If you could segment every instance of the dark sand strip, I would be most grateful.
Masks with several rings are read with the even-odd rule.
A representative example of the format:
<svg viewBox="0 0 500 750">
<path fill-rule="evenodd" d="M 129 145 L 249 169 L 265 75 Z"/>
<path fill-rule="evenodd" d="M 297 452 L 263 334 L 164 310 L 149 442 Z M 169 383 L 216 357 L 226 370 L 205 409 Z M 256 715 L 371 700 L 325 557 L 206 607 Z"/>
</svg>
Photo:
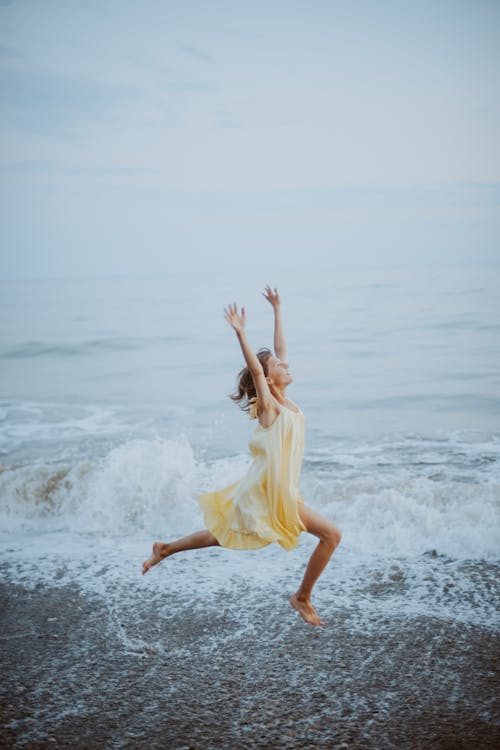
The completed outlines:
<svg viewBox="0 0 500 750">
<path fill-rule="evenodd" d="M 134 650 L 129 646 L 137 636 L 137 611 L 132 619 L 125 601 L 118 621 L 101 598 L 89 598 L 74 587 L 26 589 L 15 585 L 1 586 L 2 729 L 1 747 L 58 748 L 194 748 L 201 750 L 209 748 L 322 748 L 487 750 L 500 748 L 500 729 L 494 718 L 498 681 L 495 670 L 499 636 L 487 630 L 426 617 L 394 619 L 381 618 L 375 629 L 372 623 L 365 633 L 350 626 L 350 613 L 342 611 L 328 629 L 312 628 L 288 610 L 285 594 L 281 605 L 264 601 L 254 610 L 253 627 L 242 628 L 238 609 L 253 604 L 239 600 L 214 602 L 208 611 L 173 601 L 170 619 L 162 621 L 146 603 L 140 635 L 144 642 L 156 642 L 164 632 L 163 646 Z"/>
</svg>

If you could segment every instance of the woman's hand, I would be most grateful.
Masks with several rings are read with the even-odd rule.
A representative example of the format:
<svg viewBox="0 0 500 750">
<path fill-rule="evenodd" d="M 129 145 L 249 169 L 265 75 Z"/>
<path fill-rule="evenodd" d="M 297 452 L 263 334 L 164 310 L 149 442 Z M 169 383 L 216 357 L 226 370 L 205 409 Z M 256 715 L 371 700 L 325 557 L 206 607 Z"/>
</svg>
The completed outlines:
<svg viewBox="0 0 500 750">
<path fill-rule="evenodd" d="M 271 289 L 269 285 L 267 285 L 263 294 L 264 297 L 268 300 L 275 310 L 280 307 L 280 298 L 278 292 L 276 288 L 274 288 L 274 293 Z"/>
<path fill-rule="evenodd" d="M 243 307 L 241 309 L 241 313 L 238 313 L 237 306 L 235 302 L 233 305 L 229 304 L 227 308 L 224 308 L 225 318 L 234 330 L 238 333 L 243 333 L 245 325 L 245 311 Z"/>
<path fill-rule="evenodd" d="M 284 362 L 288 361 L 287 347 L 284 334 L 280 304 L 280 298 L 276 288 L 272 291 L 269 285 L 267 285 L 263 294 L 264 297 L 269 301 L 273 308 L 274 312 L 274 348 L 276 356 Z"/>
</svg>

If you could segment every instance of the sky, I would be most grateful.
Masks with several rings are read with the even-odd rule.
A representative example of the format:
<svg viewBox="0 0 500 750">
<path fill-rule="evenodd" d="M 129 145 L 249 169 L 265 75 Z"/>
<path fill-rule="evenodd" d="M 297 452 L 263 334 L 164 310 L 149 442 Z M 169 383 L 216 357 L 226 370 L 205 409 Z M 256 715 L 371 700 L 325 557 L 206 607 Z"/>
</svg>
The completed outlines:
<svg viewBox="0 0 500 750">
<path fill-rule="evenodd" d="M 318 266 L 490 262 L 500 261 L 500 3 L 496 0 L 308 0 L 201 1 L 187 0 L 21 0 L 0 0 L 0 279 L 169 273 L 173 270 L 213 270 Z"/>
</svg>

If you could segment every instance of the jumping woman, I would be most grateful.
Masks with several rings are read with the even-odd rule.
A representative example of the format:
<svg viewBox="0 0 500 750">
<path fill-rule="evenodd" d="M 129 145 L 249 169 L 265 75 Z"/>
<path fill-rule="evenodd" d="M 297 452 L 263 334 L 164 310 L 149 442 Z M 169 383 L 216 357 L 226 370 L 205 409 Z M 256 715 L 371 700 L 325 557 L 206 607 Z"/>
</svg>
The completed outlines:
<svg viewBox="0 0 500 750">
<path fill-rule="evenodd" d="M 235 331 L 247 365 L 239 374 L 238 391 L 231 397 L 258 422 L 249 445 L 253 459 L 245 478 L 220 491 L 201 495 L 199 501 L 207 528 L 169 543 L 154 542 L 152 555 L 143 565 L 143 574 L 162 560 L 180 551 L 215 546 L 237 549 L 258 549 L 277 541 L 287 552 L 296 547 L 301 531 L 307 531 L 320 539 L 311 557 L 299 588 L 288 600 L 305 621 L 314 625 L 326 625 L 311 605 L 312 588 L 341 540 L 340 530 L 327 519 L 303 503 L 298 486 L 304 447 L 304 414 L 286 395 L 287 387 L 294 381 L 288 369 L 288 359 L 281 316 L 279 293 L 267 286 L 264 295 L 274 309 L 274 354 L 266 348 L 255 354 L 248 344 L 245 333 L 245 310 L 238 311 L 236 303 L 225 308 L 225 318 Z"/>
</svg>

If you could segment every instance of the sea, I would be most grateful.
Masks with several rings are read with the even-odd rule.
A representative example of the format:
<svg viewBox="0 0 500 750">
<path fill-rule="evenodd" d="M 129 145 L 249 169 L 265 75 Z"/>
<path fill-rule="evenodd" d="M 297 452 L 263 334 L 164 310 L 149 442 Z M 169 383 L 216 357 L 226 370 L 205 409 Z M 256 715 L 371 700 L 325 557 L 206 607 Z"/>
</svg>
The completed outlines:
<svg viewBox="0 0 500 750">
<path fill-rule="evenodd" d="M 1 389 L 0 394 L 0 518 L 4 554 L 14 555 L 22 567 L 28 560 L 18 552 L 28 538 L 31 556 L 45 549 L 59 549 L 63 559 L 90 543 L 96 551 L 119 539 L 138 558 L 127 574 L 135 576 L 154 536 L 167 540 L 204 527 L 196 495 L 236 482 L 250 464 L 247 444 L 255 424 L 230 400 L 243 359 L 234 333 L 224 318 L 224 306 L 233 301 L 246 307 L 248 339 L 255 348 L 273 345 L 273 312 L 262 293 L 268 282 L 280 292 L 293 383 L 287 392 L 306 415 L 306 444 L 300 490 L 306 503 L 335 522 L 344 533 L 337 557 L 354 564 L 362 559 L 418 561 L 435 554 L 453 561 L 498 559 L 500 548 L 500 265 L 431 266 L 407 268 L 348 268 L 275 272 L 272 280 L 259 273 L 178 273 L 167 276 L 3 281 L 0 296 Z M 232 551 L 213 574 L 235 561 L 246 568 L 245 553 Z M 52 576 L 50 565 L 32 575 Z M 479 613 L 462 607 L 464 617 L 477 617 Z M 118 554 L 115 565 L 125 564 Z"/>
<path fill-rule="evenodd" d="M 156 276 L 37 279 L 0 282 L 0 538 L 4 576 L 30 588 L 40 582 L 56 587 L 71 582 L 106 599 L 111 613 L 120 608 L 122 597 L 151 596 L 169 586 L 171 558 L 142 578 L 141 566 L 156 539 L 167 541 L 204 527 L 197 494 L 224 487 L 244 475 L 250 461 L 247 444 L 255 425 L 230 399 L 243 359 L 234 333 L 224 318 L 224 308 L 230 301 L 246 307 L 248 340 L 256 348 L 273 345 L 273 312 L 263 293 L 266 283 L 279 289 L 293 381 L 287 393 L 306 416 L 306 446 L 299 489 L 305 502 L 341 528 L 343 540 L 315 589 L 318 605 L 334 618 L 336 608 L 362 600 L 364 611 L 435 612 L 439 617 L 498 627 L 498 599 L 494 594 L 500 547 L 500 264 L 439 265 L 405 267 L 343 267 L 326 269 L 276 270 L 270 279 L 262 271 L 182 272 Z M 256 552 L 215 549 L 183 553 L 186 564 L 176 566 L 185 595 L 194 600 L 243 580 L 264 589 L 280 579 L 293 593 L 316 539 L 302 533 L 299 548 L 288 554 L 276 544 Z M 124 646 L 140 652 L 147 644 L 122 632 Z M 405 579 L 405 597 L 390 589 L 394 576 Z"/>
</svg>

